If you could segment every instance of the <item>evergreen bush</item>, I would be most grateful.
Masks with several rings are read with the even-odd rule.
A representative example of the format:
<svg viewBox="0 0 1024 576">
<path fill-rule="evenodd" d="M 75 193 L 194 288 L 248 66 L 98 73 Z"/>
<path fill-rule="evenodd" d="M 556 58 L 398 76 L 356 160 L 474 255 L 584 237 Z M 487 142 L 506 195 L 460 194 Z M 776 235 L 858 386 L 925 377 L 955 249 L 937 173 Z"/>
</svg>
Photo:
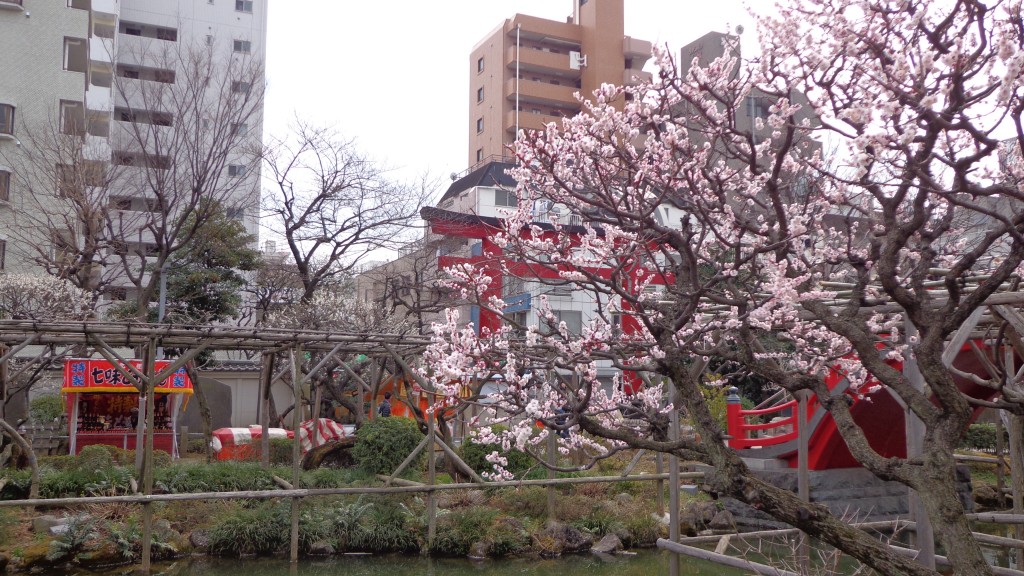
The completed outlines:
<svg viewBox="0 0 1024 576">
<path fill-rule="evenodd" d="M 372 420 L 361 427 L 357 433 L 357 441 L 352 450 L 353 457 L 359 467 L 373 474 L 391 474 L 406 458 L 424 438 L 414 420 L 398 417 L 383 417 Z M 422 465 L 426 451 L 424 449 L 411 465 L 415 469 Z"/>
<path fill-rule="evenodd" d="M 977 423 L 969 426 L 968 430 L 964 434 L 960 441 L 959 448 L 969 450 L 988 452 L 994 452 L 996 448 L 996 425 L 993 423 Z M 1004 446 L 1007 446 L 1008 437 L 1004 429 Z"/>
<path fill-rule="evenodd" d="M 29 414 L 33 422 L 44 425 L 52 425 L 59 421 L 59 418 L 63 415 L 65 406 L 60 394 L 48 394 L 35 397 L 30 402 Z"/>
</svg>

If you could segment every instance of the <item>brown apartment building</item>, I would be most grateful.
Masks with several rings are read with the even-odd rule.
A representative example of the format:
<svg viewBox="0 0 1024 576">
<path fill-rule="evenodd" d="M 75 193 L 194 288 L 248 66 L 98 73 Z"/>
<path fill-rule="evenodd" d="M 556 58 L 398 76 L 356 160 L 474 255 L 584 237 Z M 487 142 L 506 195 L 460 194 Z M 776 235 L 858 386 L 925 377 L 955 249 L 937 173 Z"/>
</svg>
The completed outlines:
<svg viewBox="0 0 1024 576">
<path fill-rule="evenodd" d="M 470 58 L 468 166 L 473 167 L 487 160 L 508 155 L 506 147 L 514 142 L 518 129 L 537 129 L 564 116 L 573 116 L 581 110 L 576 93 L 588 98 L 601 84 L 632 85 L 640 79 L 651 77 L 641 69 L 651 56 L 651 43 L 624 35 L 624 0 L 573 0 L 573 13 L 563 22 L 518 14 L 506 20 L 473 48 Z"/>
</svg>

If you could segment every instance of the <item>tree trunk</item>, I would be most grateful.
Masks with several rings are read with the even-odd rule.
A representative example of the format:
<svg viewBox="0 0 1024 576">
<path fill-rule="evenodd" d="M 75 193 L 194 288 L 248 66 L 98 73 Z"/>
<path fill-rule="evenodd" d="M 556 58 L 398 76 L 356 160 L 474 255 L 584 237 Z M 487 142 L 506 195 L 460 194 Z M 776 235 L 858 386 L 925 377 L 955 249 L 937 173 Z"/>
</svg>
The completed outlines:
<svg viewBox="0 0 1024 576">
<path fill-rule="evenodd" d="M 5 420 L 0 417 L 0 427 L 18 446 L 25 453 L 31 472 L 29 498 L 34 499 L 39 497 L 39 471 L 37 459 L 31 446 L 18 432 L 18 431 Z"/>
<path fill-rule="evenodd" d="M 952 456 L 953 450 L 946 451 L 939 448 L 932 448 L 929 455 L 926 447 L 925 462 L 919 478 L 920 484 L 917 488 L 918 495 L 933 526 L 934 532 L 945 549 L 946 554 L 953 566 L 953 572 L 958 576 L 991 575 L 991 569 L 982 554 L 980 547 L 972 534 L 970 525 L 966 519 L 956 491 L 955 461 Z"/>
<path fill-rule="evenodd" d="M 193 361 L 186 364 L 186 371 L 193 384 L 194 395 L 199 405 L 200 414 L 203 426 L 206 462 L 209 464 L 213 461 L 212 442 L 213 436 L 212 421 L 212 417 L 208 403 L 201 385 L 199 381 L 199 372 Z"/>
</svg>

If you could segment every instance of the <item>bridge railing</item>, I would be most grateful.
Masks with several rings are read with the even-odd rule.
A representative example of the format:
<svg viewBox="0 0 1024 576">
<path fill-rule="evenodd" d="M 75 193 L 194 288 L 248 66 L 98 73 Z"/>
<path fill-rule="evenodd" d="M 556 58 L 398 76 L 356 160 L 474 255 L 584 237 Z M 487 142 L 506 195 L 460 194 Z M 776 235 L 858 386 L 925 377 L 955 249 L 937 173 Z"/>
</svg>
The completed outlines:
<svg viewBox="0 0 1024 576">
<path fill-rule="evenodd" d="M 778 445 L 796 439 L 798 434 L 797 401 L 793 400 L 762 409 L 743 409 L 737 387 L 731 387 L 727 399 L 727 424 L 729 436 L 728 446 L 738 449 Z M 769 423 L 749 423 L 748 418 L 759 417 L 773 414 Z M 788 410 L 788 416 L 781 415 Z"/>
</svg>

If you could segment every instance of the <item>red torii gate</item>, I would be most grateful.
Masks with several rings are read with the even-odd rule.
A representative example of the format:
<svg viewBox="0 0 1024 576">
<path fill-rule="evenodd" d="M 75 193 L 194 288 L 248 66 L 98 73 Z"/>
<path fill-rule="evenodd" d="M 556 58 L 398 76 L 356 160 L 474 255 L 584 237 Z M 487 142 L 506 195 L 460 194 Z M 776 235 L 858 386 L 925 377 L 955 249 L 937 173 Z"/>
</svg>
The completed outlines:
<svg viewBox="0 0 1024 576">
<path fill-rule="evenodd" d="M 502 299 L 504 274 L 501 265 L 517 278 L 534 278 L 542 280 L 560 280 L 559 271 L 564 265 L 536 265 L 532 263 L 505 259 L 504 250 L 493 241 L 494 235 L 506 231 L 503 219 L 449 211 L 432 207 L 427 207 L 420 211 L 423 219 L 427 221 L 433 233 L 446 236 L 476 239 L 481 241 L 480 253 L 469 257 L 442 255 L 438 257 L 438 269 L 471 265 L 481 270 L 491 281 L 482 296 L 484 302 L 492 297 Z M 485 307 L 479 307 L 478 332 L 484 334 L 498 330 L 502 321 L 499 314 Z M 624 390 L 628 395 L 639 391 L 643 384 L 641 378 L 634 372 L 626 370 L 623 374 Z M 640 333 L 640 322 L 635 316 L 625 313 L 622 317 L 622 330 L 624 334 L 630 335 Z M 579 245 L 579 238 L 588 231 L 585 227 L 576 225 L 562 225 L 562 233 L 568 233 L 572 245 Z M 540 227 L 543 235 L 553 238 L 559 234 L 551 223 L 533 222 L 535 226 Z M 659 272 L 649 283 L 656 285 L 666 285 L 675 281 L 671 276 Z M 637 266 L 627 269 L 631 284 L 637 286 L 641 272 L 646 272 L 642 267 Z M 603 278 L 612 278 L 612 268 L 588 268 L 587 271 Z M 518 233 L 523 237 L 532 233 L 525 228 Z M 628 303 L 623 302 L 623 313 L 628 311 Z"/>
</svg>

